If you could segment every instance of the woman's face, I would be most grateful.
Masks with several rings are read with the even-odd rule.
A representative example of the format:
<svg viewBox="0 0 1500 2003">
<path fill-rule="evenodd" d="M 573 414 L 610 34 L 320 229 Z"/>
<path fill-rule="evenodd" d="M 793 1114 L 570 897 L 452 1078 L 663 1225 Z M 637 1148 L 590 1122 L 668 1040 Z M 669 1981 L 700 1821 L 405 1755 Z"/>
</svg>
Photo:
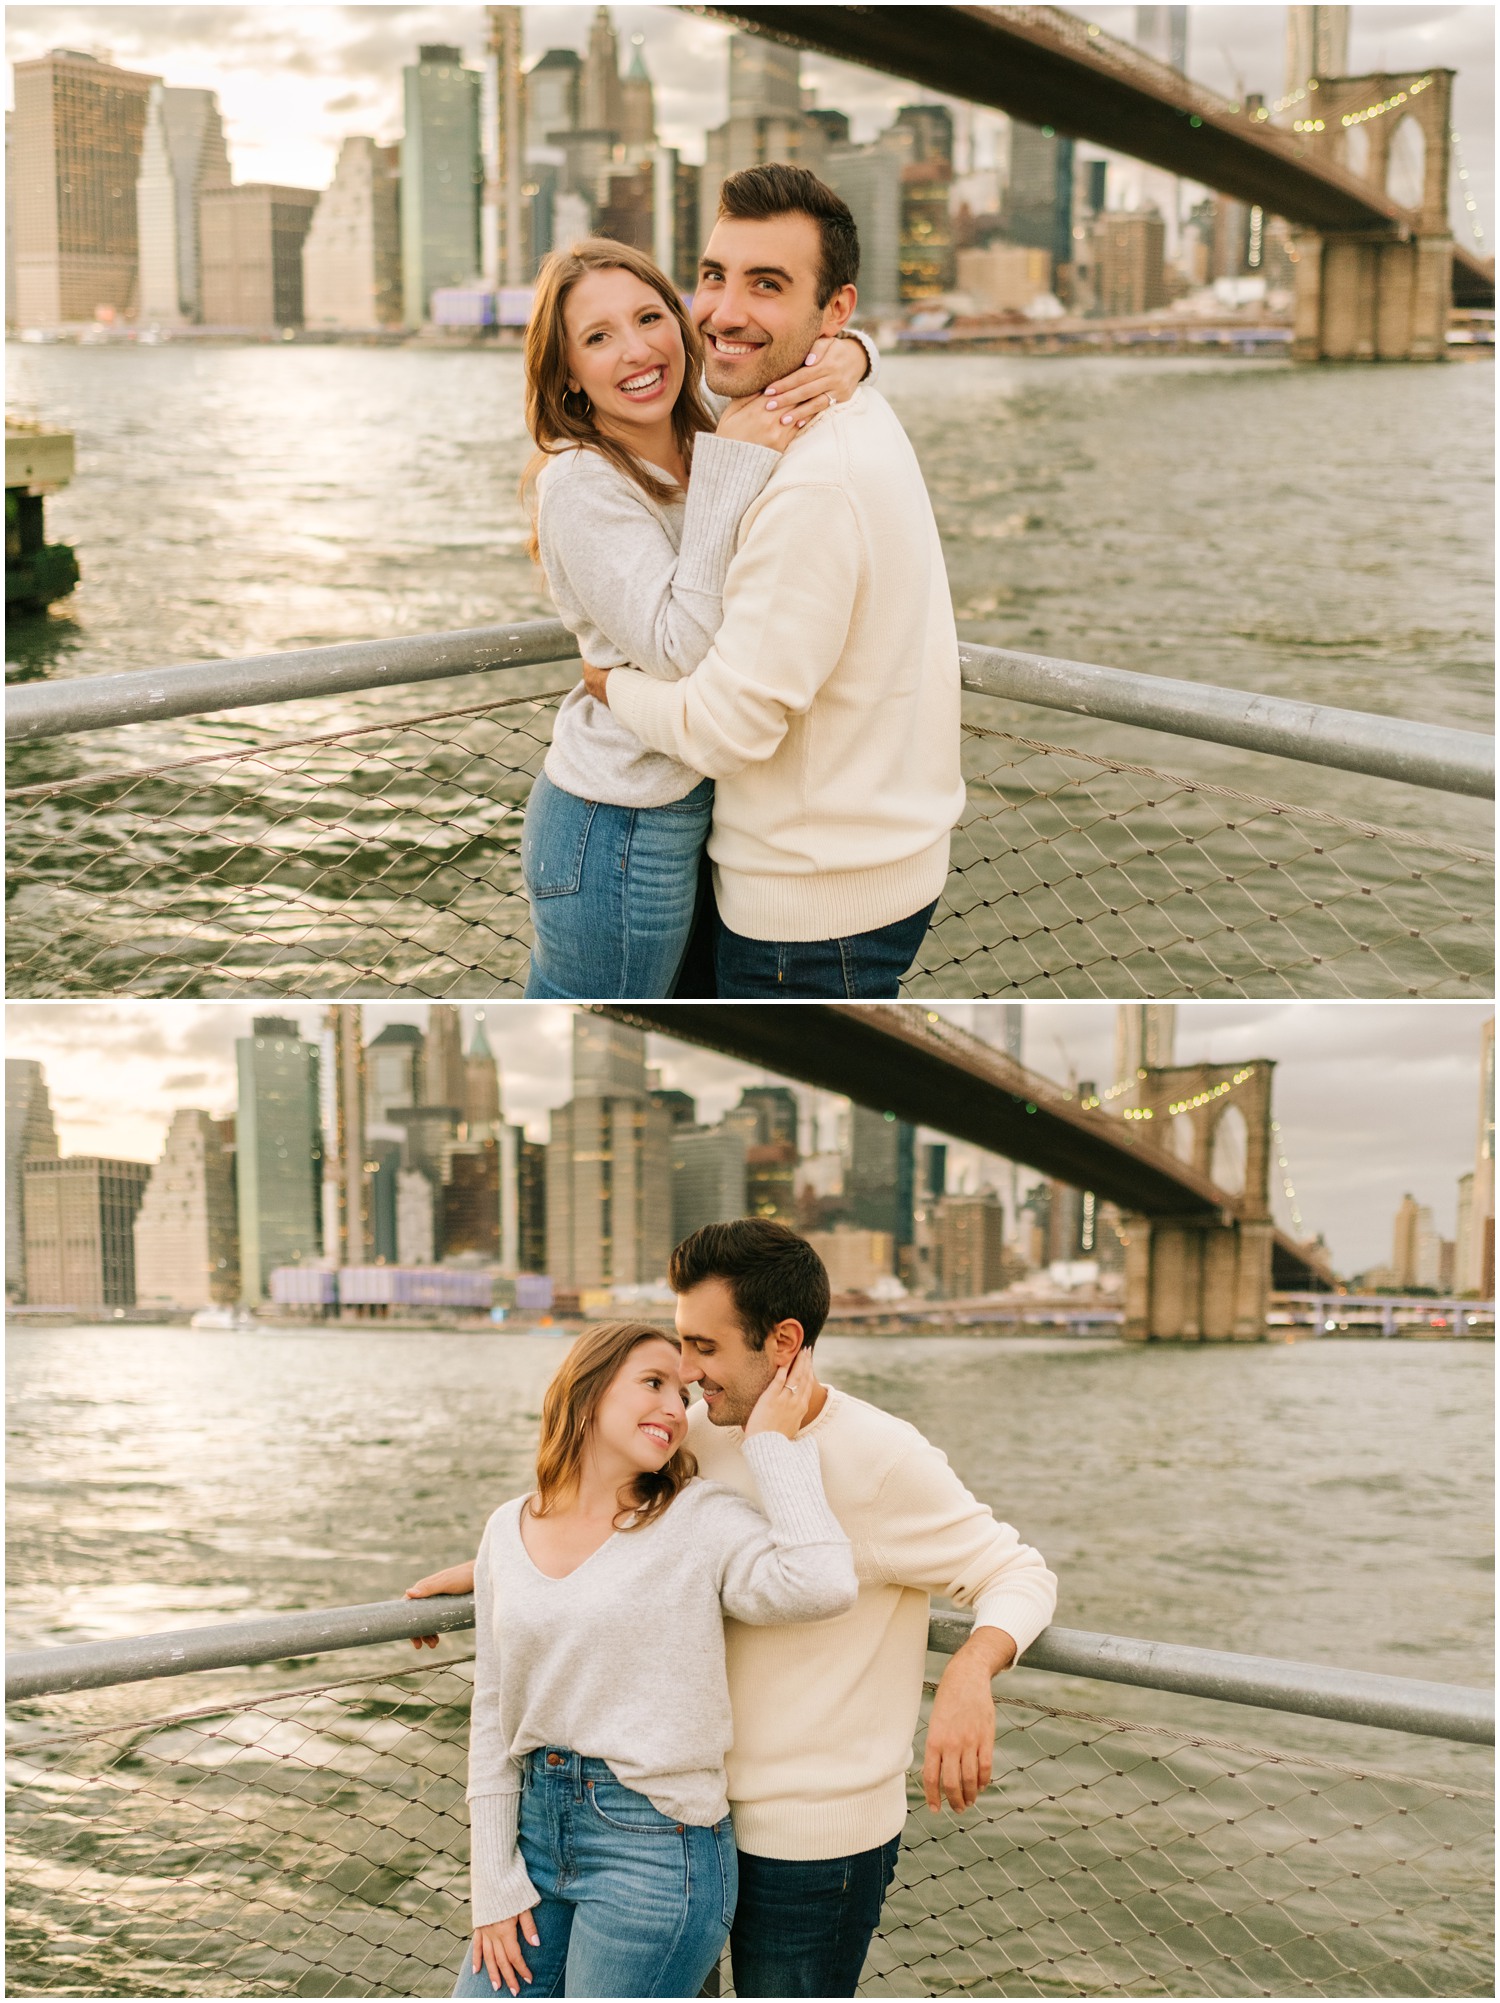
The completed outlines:
<svg viewBox="0 0 1500 2003">
<path fill-rule="evenodd" d="M 613 269 L 587 272 L 570 290 L 564 308 L 569 389 L 586 393 L 600 427 L 626 442 L 643 428 L 657 425 L 673 410 L 685 378 L 686 363 L 682 335 L 676 319 L 656 291 L 627 270 Z"/>
<path fill-rule="evenodd" d="M 650 1338 L 632 1349 L 602 1396 L 594 1417 L 595 1448 L 604 1454 L 618 1456 L 634 1471 L 659 1472 L 683 1441 L 687 1427 L 685 1400 L 681 1381 L 679 1351 L 665 1338 Z"/>
</svg>

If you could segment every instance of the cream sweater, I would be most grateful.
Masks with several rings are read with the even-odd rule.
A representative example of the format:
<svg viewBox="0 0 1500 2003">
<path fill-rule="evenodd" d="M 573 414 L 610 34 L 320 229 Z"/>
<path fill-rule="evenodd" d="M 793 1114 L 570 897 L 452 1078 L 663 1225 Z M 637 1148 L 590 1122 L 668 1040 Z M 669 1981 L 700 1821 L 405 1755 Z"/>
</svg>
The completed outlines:
<svg viewBox="0 0 1500 2003">
<path fill-rule="evenodd" d="M 915 453 L 881 395 L 867 387 L 818 418 L 789 448 L 743 516 L 724 587 L 723 618 L 712 646 L 690 677 L 670 683 L 622 668 L 608 678 L 608 705 L 643 744 L 717 780 L 710 852 L 720 912 L 730 929 L 751 938 L 792 942 L 826 939 L 871 930 L 909 916 L 938 897 L 947 875 L 950 831 L 962 812 L 958 643 L 937 529 Z"/>
<path fill-rule="evenodd" d="M 938 1593 L 975 1612 L 976 1624 L 1000 1627 L 1024 1650 L 1052 1620 L 1058 1583 L 1040 1556 L 968 1492 L 943 1455 L 910 1424 L 833 1388 L 822 1410 L 798 1438 L 817 1440 L 827 1500 L 852 1541 L 859 1593 L 852 1611 L 820 1624 L 759 1628 L 726 1618 L 726 1652 L 735 1737 L 726 1766 L 737 1845 L 751 1854 L 793 1860 L 828 1859 L 873 1848 L 901 1832 L 907 1813 L 906 1782 L 922 1693 L 930 1594 Z M 751 1495 L 755 1490 L 740 1428 L 715 1428 L 698 1402 L 689 1417 L 689 1443 L 705 1476 Z"/>
</svg>

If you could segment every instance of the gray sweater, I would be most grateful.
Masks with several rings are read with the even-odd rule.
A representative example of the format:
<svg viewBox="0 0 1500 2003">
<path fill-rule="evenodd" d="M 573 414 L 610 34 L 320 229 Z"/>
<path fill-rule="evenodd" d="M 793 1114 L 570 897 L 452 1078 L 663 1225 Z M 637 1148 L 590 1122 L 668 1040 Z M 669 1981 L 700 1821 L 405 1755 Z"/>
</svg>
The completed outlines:
<svg viewBox="0 0 1500 2003">
<path fill-rule="evenodd" d="M 847 1612 L 859 1596 L 850 1543 L 825 1501 L 816 1441 L 768 1433 L 744 1440 L 743 1451 L 765 1511 L 723 1484 L 696 1479 L 646 1528 L 616 1534 L 564 1578 L 552 1578 L 535 1567 L 520 1537 L 523 1497 L 501 1505 L 487 1524 L 475 1565 L 476 1657 L 469 1760 L 473 1926 L 513 1917 L 538 1901 L 517 1844 L 523 1755 L 554 1745 L 607 1761 L 615 1776 L 677 1822 L 709 1827 L 728 1813 L 724 1761 L 733 1737 L 725 1664 L 723 1616 L 756 1626 L 817 1621 Z"/>
<path fill-rule="evenodd" d="M 670 681 L 692 672 L 708 651 L 722 616 L 722 592 L 741 517 L 774 471 L 780 455 L 770 448 L 704 433 L 697 438 L 686 501 L 656 502 L 597 452 L 579 448 L 554 455 L 537 479 L 538 537 L 544 571 L 560 618 L 577 639 L 581 656 L 599 667 L 633 666 L 654 677 Z M 659 807 L 683 799 L 704 776 L 643 743 L 579 684 L 567 694 L 559 709 L 544 769 L 551 783 L 581 798 L 632 808 Z"/>
</svg>

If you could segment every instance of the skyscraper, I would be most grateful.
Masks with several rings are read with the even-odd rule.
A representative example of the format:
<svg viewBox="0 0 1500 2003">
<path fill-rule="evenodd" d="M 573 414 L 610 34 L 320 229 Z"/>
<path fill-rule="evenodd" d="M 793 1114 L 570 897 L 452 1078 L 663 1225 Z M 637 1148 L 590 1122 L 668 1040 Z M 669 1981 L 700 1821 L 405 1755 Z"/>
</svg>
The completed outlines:
<svg viewBox="0 0 1500 2003">
<path fill-rule="evenodd" d="M 411 1108 L 419 1104 L 424 1037 L 415 1024 L 397 1023 L 386 1025 L 366 1048 L 366 1128 L 391 1126 L 391 1110 Z"/>
<path fill-rule="evenodd" d="M 403 69 L 405 130 L 402 143 L 400 197 L 404 314 L 407 325 L 420 326 L 427 318 L 433 289 L 466 283 L 480 270 L 480 206 L 483 178 L 480 138 L 480 73 L 464 67 L 459 49 L 444 45 L 423 45 L 416 64 Z"/>
<path fill-rule="evenodd" d="M 212 91 L 154 85 L 149 96 L 140 172 L 136 190 L 139 248 L 139 320 L 167 326 L 200 321 L 203 317 L 200 247 L 200 199 L 204 190 L 229 187 L 232 179 L 218 103 Z"/>
<path fill-rule="evenodd" d="M 151 1169 L 150 1164 L 93 1157 L 33 1158 L 23 1167 L 27 1297 L 32 1305 L 66 1305 L 86 1308 L 133 1306 L 136 1298 L 133 1225 Z"/>
<path fill-rule="evenodd" d="M 650 1282 L 664 1276 L 673 1238 L 669 1114 L 649 1097 L 645 1069 L 645 1038 L 638 1030 L 580 1011 L 574 1015 L 574 1098 L 554 1113 L 547 1159 L 547 1212 L 548 1272 L 561 1284 L 582 1287 Z"/>
<path fill-rule="evenodd" d="M 318 1046 L 303 1039 L 294 1020 L 267 1015 L 252 1019 L 252 1035 L 237 1040 L 238 1101 L 236 1131 L 236 1176 L 243 1297 L 252 1303 L 267 1299 L 271 1269 L 313 1258 L 322 1250 L 320 1207 L 322 1172 Z"/>
<path fill-rule="evenodd" d="M 43 1068 L 36 1060 L 6 1058 L 6 1298 L 26 1301 L 26 1248 L 24 1218 L 24 1167 L 28 1160 L 58 1157 L 58 1143 Z"/>
<path fill-rule="evenodd" d="M 304 324 L 303 247 L 319 197 L 316 190 L 262 184 L 203 189 L 199 203 L 203 321 L 216 327 L 267 331 Z"/>
<path fill-rule="evenodd" d="M 319 199 L 302 247 L 304 320 L 308 328 L 365 331 L 400 324 L 402 312 L 399 212 L 399 147 L 378 145 L 369 137 L 352 136 L 342 142 L 333 180 Z"/>
<path fill-rule="evenodd" d="M 1285 92 L 1290 99 L 1306 92 L 1309 80 L 1315 77 L 1335 77 L 1347 74 L 1350 7 L 1346 6 L 1290 6 L 1286 9 L 1287 27 Z"/>
<path fill-rule="evenodd" d="M 241 1297 L 232 1155 L 216 1122 L 202 1110 L 179 1109 L 174 1115 L 160 1159 L 152 1169 L 134 1222 L 136 1302 L 196 1309 L 212 1304 L 231 1304 Z"/>
<path fill-rule="evenodd" d="M 454 1108 L 457 1120 L 463 1117 L 467 1094 L 467 1084 L 461 1037 L 461 1024 L 458 1009 L 450 1004 L 435 1003 L 430 1005 L 422 1071 L 422 1089 L 419 1103 L 424 1106 Z"/>
<path fill-rule="evenodd" d="M 366 1093 L 365 1055 L 360 1004 L 332 1004 L 325 1011 L 321 1079 L 327 1097 L 323 1113 L 323 1249 L 330 1264 L 339 1267 L 365 1265 L 371 1253 L 371 1220 L 364 1129 Z"/>
<path fill-rule="evenodd" d="M 469 1050 L 465 1060 L 465 1084 L 464 1115 L 470 1139 L 491 1137 L 502 1122 L 500 1073 L 498 1064 L 487 1038 L 483 1010 L 477 1013 Z"/>
<path fill-rule="evenodd" d="M 617 37 L 607 7 L 599 5 L 596 9 L 579 78 L 579 124 L 582 129 L 621 135 L 623 125 L 621 86 Z"/>
<path fill-rule="evenodd" d="M 1495 1028 L 1493 1016 L 1481 1028 L 1480 1073 L 1475 1159 L 1469 1198 L 1469 1227 L 1462 1262 L 1456 1267 L 1455 1284 L 1458 1290 L 1493 1298 L 1495 1287 Z"/>
<path fill-rule="evenodd" d="M 890 1233 L 898 1252 L 912 1244 L 916 1162 L 915 1127 L 889 1114 L 857 1104 L 852 1105 L 844 1183 L 847 1209 L 855 1226 Z"/>
<path fill-rule="evenodd" d="M 901 298 L 902 157 L 899 153 L 877 141 L 864 144 L 835 143 L 828 145 L 821 176 L 842 198 L 853 215 L 860 242 L 859 298 L 861 313 L 895 309 Z"/>
<path fill-rule="evenodd" d="M 621 140 L 627 149 L 650 149 L 656 144 L 654 94 L 653 87 L 643 59 L 644 36 L 636 35 L 632 37 L 631 60 L 619 86 Z"/>
<path fill-rule="evenodd" d="M 488 284 L 514 287 L 523 284 L 530 273 L 523 185 L 526 142 L 525 81 L 522 71 L 523 24 L 520 6 L 487 7 L 488 35 L 481 91 L 481 149 L 483 172 L 480 269 Z"/>
<path fill-rule="evenodd" d="M 550 49 L 543 54 L 526 75 L 526 142 L 528 151 L 552 147 L 553 135 L 566 133 L 578 128 L 581 60 L 573 49 Z"/>
<path fill-rule="evenodd" d="M 1004 232 L 1009 241 L 1049 251 L 1053 260 L 1054 277 L 1060 266 L 1071 264 L 1073 253 L 1072 222 L 1074 141 L 1047 128 L 1039 128 L 1013 120 L 1011 126 L 1010 175 L 1003 206 Z"/>
<path fill-rule="evenodd" d="M 725 124 L 705 134 L 705 161 L 699 184 L 699 248 L 707 241 L 717 215 L 719 190 L 727 175 L 750 166 L 774 161 L 794 163 L 822 173 L 829 140 L 822 125 L 804 114 L 800 82 L 800 56 L 796 50 L 755 35 L 735 33 L 729 43 L 729 117 Z"/>
<path fill-rule="evenodd" d="M 123 316 L 134 310 L 138 295 L 138 237 L 136 196 L 149 94 L 161 78 L 125 70 L 77 51 L 55 50 L 40 58 L 14 64 L 15 105 L 10 164 L 14 179 L 16 325 L 45 328 L 94 320 L 99 307 Z"/>
<path fill-rule="evenodd" d="M 672 1194 L 672 1238 L 676 1244 L 703 1225 L 741 1218 L 748 1214 L 745 1132 L 742 1127 L 726 1122 L 712 1128 L 675 1126 L 670 1135 Z"/>
<path fill-rule="evenodd" d="M 751 1139 L 753 1144 L 764 1145 L 779 1142 L 797 1144 L 799 1127 L 799 1107 L 795 1092 L 788 1086 L 762 1086 L 743 1088 L 737 1110 L 753 1112 L 755 1123 Z"/>
<path fill-rule="evenodd" d="M 1135 26 L 1134 41 L 1138 47 L 1158 60 L 1181 72 L 1185 72 L 1189 10 L 1187 6 L 1138 5 L 1135 10 Z"/>
</svg>

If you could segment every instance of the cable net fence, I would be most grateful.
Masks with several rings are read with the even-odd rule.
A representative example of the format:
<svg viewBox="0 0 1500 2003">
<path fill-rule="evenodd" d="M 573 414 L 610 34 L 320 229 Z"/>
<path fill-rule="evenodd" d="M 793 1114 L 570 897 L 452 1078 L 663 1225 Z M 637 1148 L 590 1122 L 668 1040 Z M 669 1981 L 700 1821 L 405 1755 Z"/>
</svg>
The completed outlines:
<svg viewBox="0 0 1500 2003">
<path fill-rule="evenodd" d="M 19 996 L 506 996 L 523 989 L 531 939 L 519 858 L 525 801 L 546 752 L 558 691 L 207 752 L 150 766 L 72 773 L 9 789 L 8 992 Z M 912 997 L 1459 996 L 1490 993 L 1493 968 L 1493 855 L 1436 835 L 1382 827 L 970 722 L 963 732 L 967 802 L 947 887 L 905 991 Z"/>
<path fill-rule="evenodd" d="M 1477 1790 L 1280 1754 L 1190 1732 L 1010 1700 L 1000 1705 L 994 1783 L 963 1822 L 923 1808 L 917 1784 L 897 1875 L 860 1987 L 862 1995 L 1493 1995 L 1493 1798 Z M 465 1767 L 471 1672 L 462 1658 L 403 1673 L 369 1676 L 230 1706 L 20 1740 L 10 1751 L 8 1994 L 446 1996 L 468 1939 Z M 721 1992 L 734 1993 L 726 1954 Z"/>
</svg>

